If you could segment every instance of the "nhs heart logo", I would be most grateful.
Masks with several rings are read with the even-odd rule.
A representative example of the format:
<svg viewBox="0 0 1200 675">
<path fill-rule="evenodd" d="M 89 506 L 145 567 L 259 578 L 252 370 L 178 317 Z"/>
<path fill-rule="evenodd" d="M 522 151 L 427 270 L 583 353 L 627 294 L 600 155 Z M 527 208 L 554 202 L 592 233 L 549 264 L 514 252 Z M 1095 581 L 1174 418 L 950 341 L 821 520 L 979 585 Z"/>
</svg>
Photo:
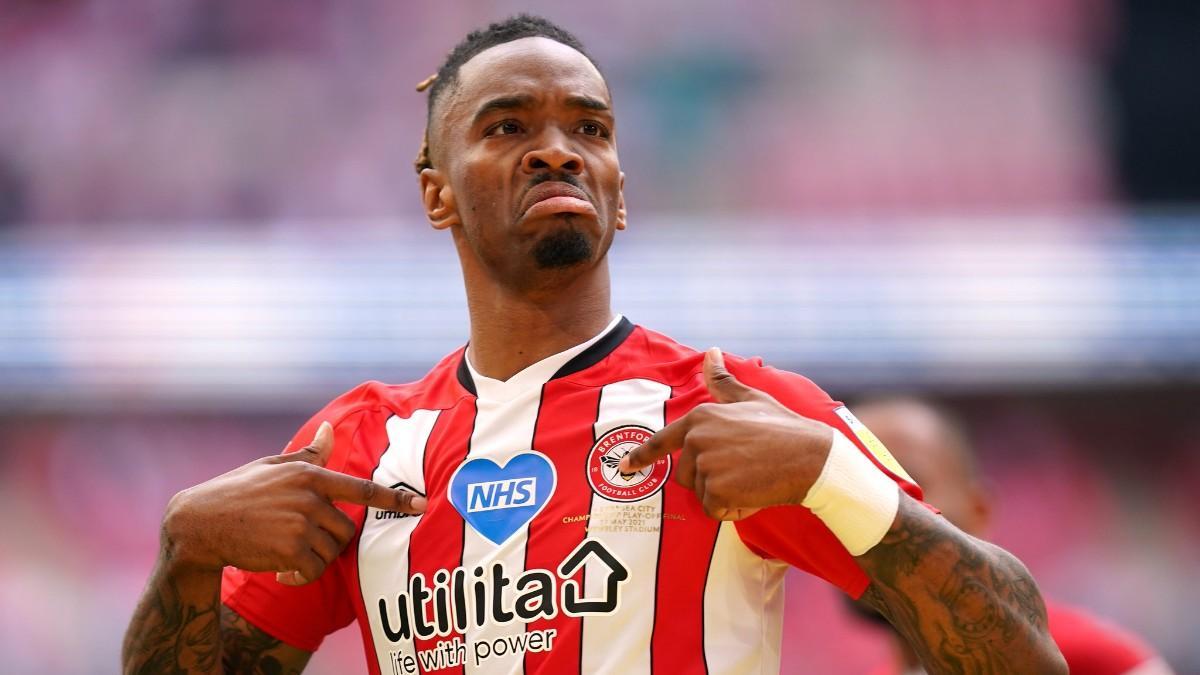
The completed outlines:
<svg viewBox="0 0 1200 675">
<path fill-rule="evenodd" d="M 481 535 L 498 545 L 502 544 L 532 520 L 550 500 L 556 487 L 556 473 L 553 463 L 543 454 L 530 450 L 514 456 L 502 467 L 490 459 L 476 458 L 461 464 L 451 478 L 448 491 L 449 500 L 467 523 Z"/>
</svg>

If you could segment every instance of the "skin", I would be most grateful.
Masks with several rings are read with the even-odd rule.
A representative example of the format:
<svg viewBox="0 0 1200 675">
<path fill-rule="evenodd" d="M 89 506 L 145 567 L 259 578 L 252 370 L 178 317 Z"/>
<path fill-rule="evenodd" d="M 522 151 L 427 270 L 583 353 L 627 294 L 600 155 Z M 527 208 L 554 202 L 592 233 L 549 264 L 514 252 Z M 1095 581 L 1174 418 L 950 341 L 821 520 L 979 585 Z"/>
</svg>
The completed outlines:
<svg viewBox="0 0 1200 675">
<path fill-rule="evenodd" d="M 916 398 L 899 397 L 875 400 L 856 406 L 856 416 L 871 429 L 921 485 L 928 503 L 937 505 L 947 519 L 968 534 L 981 537 L 986 536 L 990 529 L 992 514 L 992 496 L 976 470 L 971 443 L 954 420 L 933 406 Z M 912 648 L 900 635 L 893 633 L 891 641 L 896 672 L 911 672 L 920 667 L 920 660 Z M 1173 669 L 1159 658 L 1140 664 L 1135 670 L 1142 675 L 1171 675 Z"/>
<path fill-rule="evenodd" d="M 168 505 L 161 530 L 161 553 L 125 636 L 122 658 L 125 673 L 267 673 L 300 672 L 312 654 L 287 645 L 254 627 L 219 602 L 222 569 L 228 565 L 251 571 L 277 571 L 280 583 L 296 585 L 318 578 L 354 536 L 356 527 L 344 513 L 333 506 L 335 500 L 410 513 L 422 513 L 426 503 L 423 497 L 324 469 L 334 447 L 334 431 L 328 423 L 322 423 L 311 444 L 295 452 L 265 457 L 175 495 Z"/>
<path fill-rule="evenodd" d="M 978 476 L 967 440 L 954 425 L 933 407 L 916 399 L 896 398 L 867 403 L 856 407 L 856 415 L 889 449 L 893 455 L 921 485 L 927 502 L 937 505 L 946 519 L 970 535 L 980 537 L 985 536 L 991 520 L 992 508 L 990 494 Z M 920 665 L 919 657 L 898 633 L 892 640 L 893 654 L 900 672 L 905 672 Z"/>
<path fill-rule="evenodd" d="M 1008 552 L 970 536 L 901 492 L 898 514 L 880 543 L 855 559 L 871 581 L 861 600 L 888 619 L 929 673 L 1029 674 L 1034 673 L 1067 673 L 1066 664 L 1048 632 L 1044 603 L 1028 570 Z M 678 449 L 676 480 L 696 493 L 709 516 L 724 520 L 738 520 L 764 507 L 800 504 L 820 474 L 831 446 L 832 428 L 796 414 L 765 393 L 742 384 L 726 370 L 719 349 L 706 354 L 704 368 L 705 382 L 715 402 L 699 406 L 665 427 L 622 459 L 622 471 L 639 470 Z"/>
<path fill-rule="evenodd" d="M 611 97 L 601 75 L 582 53 L 545 38 L 526 38 L 485 50 L 462 66 L 456 83 L 438 100 L 429 134 L 431 167 L 420 173 L 420 193 L 430 226 L 450 234 L 461 262 L 470 316 L 469 359 L 481 374 L 503 381 L 534 363 L 595 336 L 612 320 L 607 254 L 616 232 L 625 229 L 626 219 Z M 322 562 L 345 542 L 316 542 L 293 515 L 330 495 L 281 480 L 274 507 L 296 527 L 288 543 L 275 541 L 265 526 L 250 532 L 244 522 L 219 520 L 223 500 L 243 499 L 250 483 L 225 476 L 177 495 L 163 523 L 163 554 L 126 638 L 125 672 L 299 672 L 309 655 L 280 643 L 219 606 L 219 563 L 284 571 L 283 580 L 298 583 L 319 575 L 318 562 L 286 555 L 317 552 Z M 871 598 L 918 647 L 931 672 L 1064 673 L 1056 648 L 1046 637 L 1044 611 L 1032 581 L 1016 560 L 968 537 L 907 499 L 885 542 L 858 560 L 873 580 Z M 758 508 L 794 502 L 806 493 L 829 452 L 830 428 L 790 412 L 768 396 L 740 385 L 711 356 L 707 376 L 722 403 L 702 406 L 656 435 L 637 455 L 644 460 L 682 448 L 680 462 L 709 512 L 721 518 L 743 517 Z M 574 184 L 585 196 L 583 213 L 527 210 L 529 190 L 546 180 Z M 537 253 L 548 242 L 568 235 L 586 243 L 587 254 L 570 265 L 545 266 Z M 419 511 L 424 505 L 411 497 L 389 494 L 386 507 Z M 277 472 L 291 462 L 274 458 L 253 470 Z M 963 657 L 963 649 L 983 650 Z M 980 611 L 989 619 L 980 627 Z"/>
<path fill-rule="evenodd" d="M 578 51 L 549 39 L 527 37 L 483 51 L 461 67 L 456 88 L 439 103 L 442 112 L 430 130 L 432 167 L 420 173 L 421 196 L 432 227 L 450 232 L 461 262 L 470 316 L 469 359 L 481 374 L 503 381 L 531 364 L 599 334 L 612 318 L 607 253 L 616 232 L 626 227 L 623 182 L 616 147 L 615 120 L 608 88 L 598 70 Z M 536 218 L 521 218 L 522 199 L 535 179 L 568 174 L 588 195 L 597 215 L 559 215 Z M 591 258 L 567 269 L 542 270 L 532 258 L 538 240 L 573 227 L 591 244 Z M 487 110 L 488 103 L 514 98 L 526 100 L 521 106 Z M 512 331 L 519 326 L 522 338 L 513 341 Z M 594 108 L 577 105 L 586 101 Z"/>
<path fill-rule="evenodd" d="M 927 502 L 936 505 L 946 519 L 965 532 L 974 536 L 985 536 L 989 528 L 992 513 L 991 496 L 977 473 L 967 440 L 955 426 L 933 407 L 916 399 L 898 398 L 865 403 L 855 407 L 855 414 L 886 446 L 893 455 L 920 484 Z"/>
</svg>

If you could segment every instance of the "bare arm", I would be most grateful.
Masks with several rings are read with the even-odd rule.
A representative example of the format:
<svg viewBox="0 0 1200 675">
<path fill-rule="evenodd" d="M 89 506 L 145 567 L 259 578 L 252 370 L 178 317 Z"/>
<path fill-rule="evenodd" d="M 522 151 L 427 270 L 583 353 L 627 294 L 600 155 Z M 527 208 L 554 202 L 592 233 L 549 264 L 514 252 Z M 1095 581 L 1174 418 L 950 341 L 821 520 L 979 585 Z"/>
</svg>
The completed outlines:
<svg viewBox="0 0 1200 675">
<path fill-rule="evenodd" d="M 253 673 L 296 674 L 301 673 L 312 654 L 292 647 L 258 629 L 219 601 L 221 571 L 188 570 L 174 561 L 169 553 L 170 546 L 164 541 L 164 550 L 131 622 L 123 647 L 124 672 L 128 674 L 199 673 L 249 674 Z"/>
<path fill-rule="evenodd" d="M 867 601 L 879 610 L 912 645 L 929 671 L 937 675 L 955 673 L 990 675 L 1050 675 L 1067 672 L 1066 664 L 1047 631 L 1045 609 L 1036 585 L 1024 566 L 1006 551 L 966 535 L 901 492 L 898 511 L 881 540 L 872 541 L 856 559 L 871 580 Z M 786 504 L 801 505 L 831 456 L 833 431 L 828 425 L 799 415 L 765 393 L 742 384 L 726 370 L 720 352 L 711 351 L 705 361 L 705 382 L 716 403 L 700 405 L 670 424 L 622 459 L 622 472 L 641 469 L 680 448 L 673 472 L 678 482 L 695 491 L 709 517 L 737 521 L 762 508 Z M 889 479 L 873 489 L 900 491 Z M 871 481 L 879 477 L 868 462 Z M 881 521 L 877 534 L 887 525 Z"/>
<path fill-rule="evenodd" d="M 169 550 L 168 542 L 164 541 L 163 550 L 137 607 L 126 634 L 122 651 L 123 670 L 126 674 L 193 673 L 218 673 L 221 654 L 219 619 L 220 570 L 189 573 L 180 569 Z"/>
<path fill-rule="evenodd" d="M 221 578 L 225 565 L 251 571 L 275 571 L 281 584 L 300 585 L 317 580 L 357 533 L 353 521 L 332 503 L 338 501 L 415 514 L 424 510 L 424 499 L 412 493 L 390 489 L 370 481 L 324 469 L 333 448 L 333 427 L 323 423 L 311 445 L 293 453 L 262 458 L 180 493 L 171 500 L 163 520 L 160 556 L 125 636 L 122 657 L 124 673 L 210 674 L 215 673 L 300 673 L 311 654 L 284 644 L 254 627 L 220 602 Z"/>
<path fill-rule="evenodd" d="M 872 580 L 862 599 L 886 617 L 915 650 L 929 673 L 1067 673 L 1066 665 L 1048 633 L 1045 607 L 1035 583 L 1023 563 L 1002 549 L 967 535 L 904 495 L 894 525 L 881 542 L 856 560 Z"/>
<path fill-rule="evenodd" d="M 227 606 L 221 605 L 221 639 L 226 648 L 223 657 L 225 673 L 240 675 L 296 675 L 302 672 L 311 657 L 311 653 L 293 647 L 265 633 L 247 621 Z"/>
</svg>

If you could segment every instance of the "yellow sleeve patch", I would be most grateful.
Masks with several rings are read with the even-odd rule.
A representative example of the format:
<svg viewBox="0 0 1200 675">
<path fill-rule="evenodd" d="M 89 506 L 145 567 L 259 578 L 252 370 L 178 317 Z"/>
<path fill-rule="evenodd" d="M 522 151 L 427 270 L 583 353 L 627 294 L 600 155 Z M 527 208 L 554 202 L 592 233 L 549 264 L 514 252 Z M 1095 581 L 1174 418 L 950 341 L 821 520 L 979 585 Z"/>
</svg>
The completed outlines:
<svg viewBox="0 0 1200 675">
<path fill-rule="evenodd" d="M 846 406 L 841 406 L 834 411 L 847 425 L 854 434 L 879 462 L 893 473 L 911 483 L 916 483 L 894 457 L 878 437 L 873 434 Z"/>
</svg>

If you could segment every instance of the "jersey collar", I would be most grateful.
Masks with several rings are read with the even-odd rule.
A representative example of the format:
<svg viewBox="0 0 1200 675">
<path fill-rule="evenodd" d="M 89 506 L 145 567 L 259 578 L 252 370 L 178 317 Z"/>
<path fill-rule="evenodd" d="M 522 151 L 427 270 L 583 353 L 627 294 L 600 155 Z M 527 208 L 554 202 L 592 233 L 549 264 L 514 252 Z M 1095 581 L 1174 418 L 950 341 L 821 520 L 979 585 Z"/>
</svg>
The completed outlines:
<svg viewBox="0 0 1200 675">
<path fill-rule="evenodd" d="M 465 347 L 457 370 L 457 378 L 463 387 L 478 398 L 508 400 L 533 388 L 539 388 L 550 380 L 576 373 L 596 364 L 617 348 L 634 329 L 634 325 L 627 319 L 618 314 L 603 331 L 589 340 L 530 365 L 507 380 L 502 381 L 480 375 L 470 363 Z"/>
</svg>

